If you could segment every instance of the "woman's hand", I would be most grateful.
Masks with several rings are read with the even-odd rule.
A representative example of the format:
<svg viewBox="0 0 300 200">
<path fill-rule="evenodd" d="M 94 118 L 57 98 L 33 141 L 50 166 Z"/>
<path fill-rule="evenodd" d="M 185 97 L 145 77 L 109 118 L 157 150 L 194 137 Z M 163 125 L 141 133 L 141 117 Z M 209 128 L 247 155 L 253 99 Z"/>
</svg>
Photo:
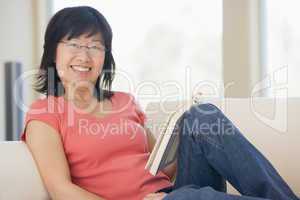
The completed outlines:
<svg viewBox="0 0 300 200">
<path fill-rule="evenodd" d="M 167 194 L 168 193 L 160 192 L 158 193 L 151 193 L 145 196 L 143 200 L 162 200 Z"/>
</svg>

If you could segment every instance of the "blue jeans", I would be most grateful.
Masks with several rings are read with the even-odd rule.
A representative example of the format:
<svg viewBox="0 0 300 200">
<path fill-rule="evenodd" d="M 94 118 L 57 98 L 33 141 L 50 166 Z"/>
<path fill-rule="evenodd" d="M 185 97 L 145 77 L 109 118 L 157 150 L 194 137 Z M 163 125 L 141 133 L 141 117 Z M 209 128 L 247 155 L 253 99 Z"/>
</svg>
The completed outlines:
<svg viewBox="0 0 300 200">
<path fill-rule="evenodd" d="M 189 110 L 185 112 L 178 122 L 174 130 L 178 130 L 180 140 L 178 149 L 177 166 L 177 174 L 175 183 L 173 187 L 161 190 L 169 194 L 163 200 L 248 200 L 257 200 L 261 199 L 282 200 L 299 200 L 296 196 L 267 159 L 249 142 L 224 114 L 215 106 L 211 104 L 193 105 Z M 226 179 L 243 195 L 241 196 L 231 195 L 226 193 Z"/>
</svg>

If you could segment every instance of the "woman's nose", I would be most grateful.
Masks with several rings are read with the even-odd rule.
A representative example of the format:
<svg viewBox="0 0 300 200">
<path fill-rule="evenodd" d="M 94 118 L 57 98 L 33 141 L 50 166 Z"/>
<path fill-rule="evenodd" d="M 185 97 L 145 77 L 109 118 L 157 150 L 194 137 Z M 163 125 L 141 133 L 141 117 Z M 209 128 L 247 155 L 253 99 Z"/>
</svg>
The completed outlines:
<svg viewBox="0 0 300 200">
<path fill-rule="evenodd" d="M 87 49 L 83 48 L 76 54 L 76 59 L 80 60 L 82 62 L 86 63 L 90 61 L 90 57 L 88 53 Z"/>
</svg>

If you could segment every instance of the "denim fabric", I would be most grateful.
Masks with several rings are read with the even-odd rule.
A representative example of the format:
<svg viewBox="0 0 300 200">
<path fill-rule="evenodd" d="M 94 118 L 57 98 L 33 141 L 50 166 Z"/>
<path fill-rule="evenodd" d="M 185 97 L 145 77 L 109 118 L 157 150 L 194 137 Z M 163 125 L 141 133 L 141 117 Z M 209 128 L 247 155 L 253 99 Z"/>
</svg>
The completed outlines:
<svg viewBox="0 0 300 200">
<path fill-rule="evenodd" d="M 223 113 L 215 106 L 211 104 L 203 104 L 193 106 L 183 115 L 177 123 L 179 128 L 180 140 L 178 150 L 178 160 L 176 181 L 173 187 L 161 190 L 169 193 L 163 200 L 234 200 L 257 200 L 261 199 L 284 200 L 298 200 L 298 199 L 271 164 L 241 133 Z M 230 195 L 226 193 L 226 181 L 227 179 L 243 196 Z"/>
</svg>

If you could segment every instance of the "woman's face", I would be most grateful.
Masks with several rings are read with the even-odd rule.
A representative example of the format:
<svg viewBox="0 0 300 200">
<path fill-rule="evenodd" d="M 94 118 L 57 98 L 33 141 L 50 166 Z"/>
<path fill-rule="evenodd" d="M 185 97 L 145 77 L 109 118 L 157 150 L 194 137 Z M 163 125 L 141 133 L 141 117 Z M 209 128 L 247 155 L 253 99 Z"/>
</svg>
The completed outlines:
<svg viewBox="0 0 300 200">
<path fill-rule="evenodd" d="M 96 81 L 100 74 L 102 70 L 104 62 L 105 54 L 105 50 L 101 35 L 97 34 L 89 37 L 85 33 L 79 37 L 68 40 L 64 37 L 58 44 L 56 52 L 56 60 L 55 58 L 57 72 L 60 78 L 61 79 L 65 89 L 75 85 L 84 85 L 89 84 L 95 85 Z"/>
</svg>

